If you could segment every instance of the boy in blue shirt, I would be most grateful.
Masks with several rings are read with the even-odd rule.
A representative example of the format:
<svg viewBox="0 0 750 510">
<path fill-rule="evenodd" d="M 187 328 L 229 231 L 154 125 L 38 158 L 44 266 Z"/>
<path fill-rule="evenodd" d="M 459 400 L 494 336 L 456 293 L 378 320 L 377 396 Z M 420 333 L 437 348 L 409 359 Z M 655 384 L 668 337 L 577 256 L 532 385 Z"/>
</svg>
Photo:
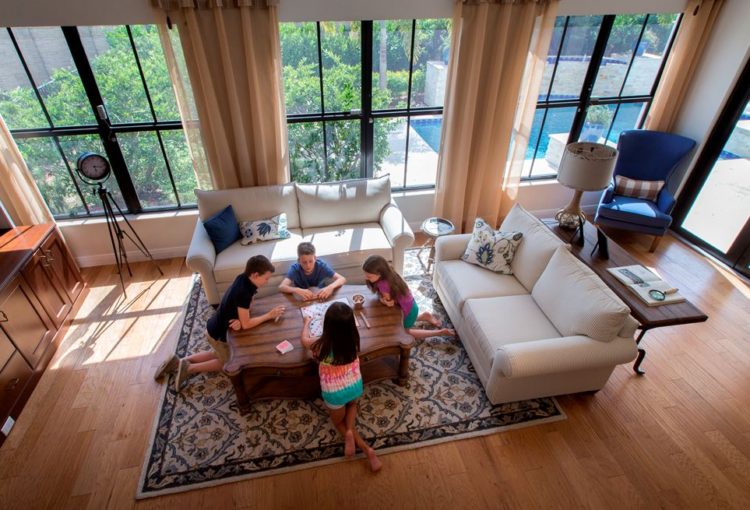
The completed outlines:
<svg viewBox="0 0 750 510">
<path fill-rule="evenodd" d="M 298 296 L 303 302 L 315 299 L 325 300 L 330 297 L 334 290 L 344 285 L 347 281 L 343 276 L 335 272 L 326 262 L 317 258 L 314 245 L 309 242 L 303 242 L 298 245 L 298 262 L 292 265 L 288 271 L 286 276 L 279 286 L 280 291 Z M 320 289 L 316 294 L 310 288 L 316 288 Z"/>
</svg>

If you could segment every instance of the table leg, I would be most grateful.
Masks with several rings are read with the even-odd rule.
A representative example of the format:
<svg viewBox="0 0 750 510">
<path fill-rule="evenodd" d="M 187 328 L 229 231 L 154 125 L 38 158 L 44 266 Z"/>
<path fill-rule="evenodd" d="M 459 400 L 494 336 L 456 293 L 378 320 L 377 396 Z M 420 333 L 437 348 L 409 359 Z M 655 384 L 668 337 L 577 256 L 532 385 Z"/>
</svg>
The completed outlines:
<svg viewBox="0 0 750 510">
<path fill-rule="evenodd" d="M 639 347 L 638 350 L 638 355 L 635 362 L 633 366 L 633 369 L 637 375 L 643 375 L 646 373 L 639 368 L 646 354 L 646 350 Z M 636 339 L 636 344 L 638 347 L 645 334 L 647 330 L 643 328 Z"/>
<path fill-rule="evenodd" d="M 409 347 L 401 346 L 400 349 L 401 353 L 400 354 L 398 374 L 398 386 L 406 386 L 408 381 L 409 373 L 409 360 L 410 356 L 411 344 Z"/>
<path fill-rule="evenodd" d="M 241 415 L 245 415 L 249 413 L 251 408 L 249 398 L 245 388 L 242 375 L 242 370 L 236 374 L 229 376 L 234 388 L 236 394 L 238 407 Z"/>
<path fill-rule="evenodd" d="M 435 253 L 435 250 L 434 241 L 432 245 L 431 245 L 429 254 L 428 258 L 428 262 L 427 273 L 430 273 L 432 265 L 433 265 Z"/>
</svg>

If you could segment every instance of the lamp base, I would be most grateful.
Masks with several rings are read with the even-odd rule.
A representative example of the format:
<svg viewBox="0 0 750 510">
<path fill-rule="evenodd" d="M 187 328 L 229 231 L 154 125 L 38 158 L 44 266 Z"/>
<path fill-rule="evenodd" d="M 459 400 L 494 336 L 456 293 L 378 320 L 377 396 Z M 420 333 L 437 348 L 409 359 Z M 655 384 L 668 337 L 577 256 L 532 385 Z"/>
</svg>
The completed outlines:
<svg viewBox="0 0 750 510">
<path fill-rule="evenodd" d="M 579 210 L 578 213 L 568 211 L 567 209 L 562 209 L 556 213 L 555 218 L 561 228 L 572 230 L 579 228 L 579 226 L 586 222 L 586 218 L 583 212 Z"/>
</svg>

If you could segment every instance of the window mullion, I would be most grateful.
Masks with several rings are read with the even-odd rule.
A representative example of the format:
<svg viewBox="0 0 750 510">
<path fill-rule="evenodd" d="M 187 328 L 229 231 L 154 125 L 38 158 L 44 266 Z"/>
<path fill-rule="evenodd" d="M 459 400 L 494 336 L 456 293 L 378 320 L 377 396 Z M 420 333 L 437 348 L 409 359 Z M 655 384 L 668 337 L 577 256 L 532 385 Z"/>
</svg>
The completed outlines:
<svg viewBox="0 0 750 510">
<path fill-rule="evenodd" d="M 591 59 L 583 82 L 579 99 L 579 104 L 569 133 L 568 144 L 577 141 L 581 133 L 585 120 L 587 110 L 591 100 L 591 96 L 595 80 L 605 52 L 607 43 L 614 23 L 615 15 L 604 15 L 594 48 L 592 52 Z"/>
<path fill-rule="evenodd" d="M 74 184 L 76 191 L 84 206 L 87 215 L 91 214 L 88 204 L 72 171 L 70 162 L 69 162 L 59 141 L 58 136 L 51 136 L 57 148 L 59 153 L 62 158 L 70 178 Z"/>
<path fill-rule="evenodd" d="M 78 31 L 74 25 L 61 27 L 91 107 L 97 121 L 99 135 L 106 152 L 126 206 L 130 213 L 140 213 L 142 209 L 133 183 L 117 140 L 116 134 L 111 131 L 108 119 L 101 119 L 97 112 L 97 106 L 104 105 L 104 101 L 98 88 L 93 71 L 90 65 Z"/>
<path fill-rule="evenodd" d="M 677 34 L 679 31 L 683 18 L 683 14 L 680 14 L 671 33 L 669 41 L 664 53 L 660 66 L 653 83 L 648 103 L 639 120 L 637 128 L 641 128 L 647 116 L 651 106 L 664 70 Z"/>
<path fill-rule="evenodd" d="M 411 29 L 410 53 L 409 72 L 407 91 L 407 110 L 406 135 L 405 144 L 404 167 L 404 187 L 407 188 L 408 157 L 409 153 L 411 110 L 411 98 L 413 70 L 414 54 L 416 19 L 413 19 Z"/>
<path fill-rule="evenodd" d="M 327 135 L 325 115 L 324 89 L 323 74 L 322 46 L 321 43 L 321 31 L 320 22 L 316 22 L 317 34 L 317 48 L 319 68 L 319 82 L 321 106 L 321 114 L 323 115 L 322 124 L 323 137 L 324 165 L 324 180 L 327 181 L 329 173 L 328 171 L 327 142 Z"/>
<path fill-rule="evenodd" d="M 361 22 L 361 102 L 360 141 L 361 145 L 360 149 L 361 159 L 360 171 L 362 177 L 372 177 L 374 172 L 374 118 L 372 114 L 372 86 L 373 46 L 373 20 L 366 20 Z"/>
</svg>

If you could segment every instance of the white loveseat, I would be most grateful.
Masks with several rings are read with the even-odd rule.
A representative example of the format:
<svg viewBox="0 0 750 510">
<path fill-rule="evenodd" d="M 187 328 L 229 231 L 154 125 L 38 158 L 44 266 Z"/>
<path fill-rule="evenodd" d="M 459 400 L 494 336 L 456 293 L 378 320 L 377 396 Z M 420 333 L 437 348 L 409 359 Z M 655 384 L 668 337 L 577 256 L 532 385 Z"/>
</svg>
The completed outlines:
<svg viewBox="0 0 750 510">
<path fill-rule="evenodd" d="M 521 231 L 524 235 L 511 264 L 513 275 L 502 275 L 460 260 L 472 234 L 444 236 L 437 239 L 433 284 L 462 341 L 491 402 L 495 404 L 531 398 L 598 390 L 603 387 L 616 366 L 633 360 L 638 352 L 633 336 L 638 323 L 629 315 L 629 309 L 593 271 L 571 254 L 566 245 L 538 219 L 517 204 L 501 225 L 502 231 Z"/>
<path fill-rule="evenodd" d="M 243 271 L 248 258 L 258 254 L 265 255 L 274 263 L 276 270 L 268 286 L 261 289 L 259 296 L 273 292 L 297 258 L 296 247 L 302 241 L 313 242 L 320 257 L 351 282 L 364 282 L 361 267 L 366 257 L 372 254 L 383 255 L 400 273 L 403 266 L 403 252 L 415 240 L 412 231 L 397 205 L 392 201 L 388 176 L 375 179 L 363 179 L 321 184 L 290 184 L 210 191 L 196 190 L 199 215 L 187 256 L 187 266 L 200 274 L 209 303 L 218 304 L 223 293 L 236 276 Z M 286 212 L 290 239 L 261 242 L 244 246 L 238 241 L 217 255 L 202 222 L 223 209 L 231 204 L 238 222 L 268 218 Z"/>
</svg>

